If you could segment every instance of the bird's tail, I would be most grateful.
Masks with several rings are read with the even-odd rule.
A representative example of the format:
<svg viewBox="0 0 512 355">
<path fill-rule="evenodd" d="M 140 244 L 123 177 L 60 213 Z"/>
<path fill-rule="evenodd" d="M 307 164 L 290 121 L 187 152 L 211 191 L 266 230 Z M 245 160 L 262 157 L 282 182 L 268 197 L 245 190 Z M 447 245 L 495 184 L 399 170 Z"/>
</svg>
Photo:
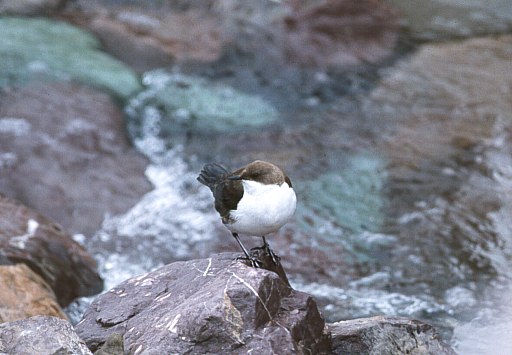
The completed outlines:
<svg viewBox="0 0 512 355">
<path fill-rule="evenodd" d="M 226 168 L 221 165 L 217 163 L 209 163 L 204 166 L 197 178 L 199 182 L 211 188 L 213 188 L 223 177 L 230 173 Z"/>
</svg>

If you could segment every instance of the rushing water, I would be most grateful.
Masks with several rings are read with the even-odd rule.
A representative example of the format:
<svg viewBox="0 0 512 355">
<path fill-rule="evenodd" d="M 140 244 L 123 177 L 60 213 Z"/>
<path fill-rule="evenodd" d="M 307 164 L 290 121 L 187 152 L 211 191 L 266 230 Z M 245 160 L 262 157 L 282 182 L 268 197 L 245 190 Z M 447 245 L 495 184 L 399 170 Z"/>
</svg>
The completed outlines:
<svg viewBox="0 0 512 355">
<path fill-rule="evenodd" d="M 262 85 L 243 68 L 232 68 L 228 76 L 212 70 L 174 68 L 144 74 L 144 89 L 125 105 L 130 133 L 136 147 L 151 160 L 145 174 L 155 187 L 124 215 L 107 217 L 100 232 L 85 241 L 89 250 L 98 256 L 107 289 L 127 278 L 176 260 L 203 257 L 215 252 L 237 249 L 214 211 L 210 192 L 194 180 L 203 163 L 215 160 L 236 167 L 258 157 L 281 164 L 292 178 L 299 202 L 295 220 L 269 240 L 279 255 L 294 287 L 314 295 L 328 321 L 376 315 L 398 315 L 422 319 L 437 326 L 461 354 L 512 354 L 512 309 L 508 301 L 512 291 L 512 136 L 512 38 L 505 36 L 442 44 L 426 44 L 386 68 L 358 74 L 302 71 L 297 69 L 274 77 L 269 85 Z M 451 23 L 432 15 L 433 27 L 428 39 Z M 467 14 L 459 20 L 470 24 L 490 14 L 482 9 L 475 15 Z M 458 2 L 444 1 L 440 8 L 463 6 Z M 500 18 L 505 24 L 510 16 L 508 12 Z M 479 27 L 475 33 L 487 33 Z"/>
<path fill-rule="evenodd" d="M 192 65 L 145 72 L 141 88 L 136 75 L 100 50 L 98 41 L 88 33 L 52 20 L 2 17 L 3 39 L 0 50 L 5 55 L 0 65 L 0 85 L 24 85 L 33 80 L 74 80 L 107 90 L 126 103 L 128 129 L 135 146 L 151 160 L 145 175 L 155 187 L 124 215 L 106 216 L 102 228 L 93 237 L 75 236 L 97 258 L 108 289 L 128 278 L 177 260 L 208 257 L 211 253 L 239 250 L 213 208 L 211 192 L 195 180 L 198 172 L 205 162 L 220 161 L 235 168 L 257 158 L 272 161 L 284 167 L 294 183 L 299 203 L 295 219 L 268 240 L 278 253 L 294 287 L 314 295 L 328 321 L 379 315 L 398 315 L 422 319 L 437 326 L 461 354 L 512 354 L 512 311 L 512 121 L 512 35 L 488 35 L 512 30 L 512 7 L 509 0 L 473 1 L 437 0 L 432 2 L 392 0 L 408 17 L 413 39 L 446 40 L 442 43 L 422 43 L 411 53 L 402 53 L 386 67 L 354 72 L 314 71 L 296 67 L 279 67 L 263 56 L 238 57 L 235 50 L 210 66 Z M 21 119 L 6 117 L 0 129 L 16 133 L 28 130 Z M 82 300 L 67 310 L 77 319 L 88 301 Z M 137 1 L 113 0 L 102 3 L 137 5 Z M 158 8 L 166 1 L 149 1 L 147 6 Z M 7 165 L 14 159 L 10 153 L 0 157 Z M 478 34 L 486 37 L 461 40 Z M 260 241 L 247 239 L 248 246 Z"/>
<path fill-rule="evenodd" d="M 201 105 L 201 99 L 175 108 L 161 102 L 161 90 L 168 90 L 167 84 L 175 75 L 160 71 L 146 75 L 147 88 L 127 105 L 130 130 L 137 148 L 152 160 L 145 173 L 155 188 L 125 215 L 107 218 L 101 231 L 88 241 L 88 248 L 100 258 L 101 269 L 109 288 L 128 277 L 176 260 L 205 256 L 225 249 L 236 250 L 213 209 L 209 191 L 194 181 L 199 167 L 212 156 L 218 160 L 226 150 L 220 147 L 214 154 L 212 148 L 240 134 L 253 148 L 239 150 L 244 156 L 264 158 L 268 154 L 286 166 L 297 190 L 300 203 L 295 220 L 271 242 L 281 255 L 294 287 L 314 294 L 329 321 L 383 314 L 419 318 L 437 325 L 462 354 L 507 353 L 511 346 L 507 336 L 512 329 L 511 309 L 506 301 L 511 289 L 511 204 L 512 170 L 509 117 L 461 120 L 465 112 L 457 114 L 446 106 L 430 108 L 432 101 L 446 99 L 441 95 L 433 94 L 423 108 L 418 101 L 412 109 L 408 99 L 399 107 L 386 90 L 396 84 L 398 71 L 384 72 L 381 81 L 371 93 L 358 94 L 302 111 L 298 116 L 279 113 L 289 127 L 275 134 L 280 138 L 266 146 L 254 148 L 254 142 L 265 139 L 261 132 L 271 131 L 275 115 L 270 121 L 252 122 L 257 128 L 244 123 L 232 133 L 223 122 L 205 131 L 197 112 L 216 110 Z M 250 102 L 255 110 L 261 102 L 223 86 L 228 98 L 244 105 Z M 302 139 L 301 144 L 281 144 L 282 137 Z M 240 114 L 235 109 L 220 113 L 229 121 L 232 113 Z M 238 159 L 236 150 L 226 157 L 227 162 Z M 258 109 L 278 115 L 264 104 Z M 212 92 L 206 89 L 207 101 L 212 102 Z M 282 149 L 284 155 L 275 154 L 275 149 Z M 429 92 L 428 84 L 424 84 L 425 95 Z M 315 156 L 317 162 L 307 162 Z"/>
</svg>

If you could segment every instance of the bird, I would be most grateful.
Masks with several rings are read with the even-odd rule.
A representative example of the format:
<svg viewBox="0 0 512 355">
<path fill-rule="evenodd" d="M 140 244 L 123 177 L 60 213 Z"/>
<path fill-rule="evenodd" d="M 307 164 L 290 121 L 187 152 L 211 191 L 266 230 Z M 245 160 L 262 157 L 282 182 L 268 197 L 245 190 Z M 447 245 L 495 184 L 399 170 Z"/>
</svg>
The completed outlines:
<svg viewBox="0 0 512 355">
<path fill-rule="evenodd" d="M 262 249 L 270 255 L 274 264 L 278 264 L 278 256 L 271 250 L 265 236 L 277 231 L 289 221 L 295 213 L 297 198 L 290 179 L 277 165 L 261 160 L 256 160 L 238 169 L 231 171 L 219 163 L 209 163 L 204 166 L 196 180 L 210 188 L 214 198 L 214 205 L 221 218 L 222 222 L 231 233 L 241 248 L 250 264 L 254 267 L 260 267 L 261 263 L 255 258 L 251 256 L 239 238 L 239 234 L 262 237 L 263 246 L 252 249 Z"/>
</svg>

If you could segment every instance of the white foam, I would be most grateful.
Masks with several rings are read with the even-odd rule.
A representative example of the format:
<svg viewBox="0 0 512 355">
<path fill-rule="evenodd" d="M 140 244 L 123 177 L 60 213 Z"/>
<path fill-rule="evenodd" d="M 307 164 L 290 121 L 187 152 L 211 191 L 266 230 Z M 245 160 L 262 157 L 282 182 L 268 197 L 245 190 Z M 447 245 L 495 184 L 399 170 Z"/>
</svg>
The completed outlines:
<svg viewBox="0 0 512 355">
<path fill-rule="evenodd" d="M 366 287 L 344 288 L 324 284 L 314 283 L 303 284 L 292 281 L 292 287 L 301 291 L 311 294 L 316 297 L 336 301 L 325 308 L 332 313 L 343 313 L 350 312 L 350 316 L 354 318 L 371 316 L 381 314 L 392 316 L 400 315 L 409 317 L 426 313 L 431 313 L 445 310 L 445 306 L 438 303 L 431 297 L 427 295 L 417 296 L 413 296 Z M 380 272 L 378 278 L 383 277 Z M 356 286 L 357 282 L 353 286 Z"/>
<path fill-rule="evenodd" d="M 104 221 L 101 229 L 90 241 L 89 249 L 104 256 L 99 259 L 100 267 L 105 278 L 107 289 L 128 278 L 151 270 L 173 260 L 187 258 L 201 248 L 201 244 L 213 237 L 216 224 L 220 224 L 220 218 L 212 207 L 211 192 L 196 181 L 196 172 L 190 171 L 188 166 L 178 155 L 180 148 L 152 158 L 155 162 L 147 167 L 146 175 L 155 188 L 145 195 L 136 205 L 123 215 L 107 217 Z"/>
<path fill-rule="evenodd" d="M 8 117 L 0 117 L 0 134 L 4 133 L 5 134 L 10 134 L 16 136 L 22 136 L 27 134 L 31 129 L 31 124 L 27 120 L 22 118 Z"/>
</svg>

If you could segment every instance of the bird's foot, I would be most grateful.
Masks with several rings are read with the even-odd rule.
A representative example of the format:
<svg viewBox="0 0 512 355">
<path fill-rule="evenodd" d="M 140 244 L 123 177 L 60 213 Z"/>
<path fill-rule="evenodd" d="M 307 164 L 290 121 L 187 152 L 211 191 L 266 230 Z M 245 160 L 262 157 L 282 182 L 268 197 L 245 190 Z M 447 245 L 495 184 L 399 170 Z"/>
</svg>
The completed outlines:
<svg viewBox="0 0 512 355">
<path fill-rule="evenodd" d="M 273 263 L 276 265 L 278 265 L 280 263 L 280 259 L 281 259 L 278 255 L 274 253 L 272 249 L 271 250 L 269 246 L 268 245 L 267 243 L 267 248 L 266 250 L 268 254 L 269 254 L 271 258 Z"/>
<path fill-rule="evenodd" d="M 262 251 L 269 256 L 274 264 L 274 265 L 278 265 L 280 261 L 281 258 L 276 254 L 275 255 L 274 251 L 270 248 L 268 243 L 265 243 L 264 245 L 257 247 L 251 248 L 251 254 L 253 254 L 253 252 L 260 251 Z"/>
<path fill-rule="evenodd" d="M 263 267 L 263 263 L 257 258 L 253 256 L 248 256 L 250 257 L 244 256 L 240 256 L 235 259 L 237 260 L 241 260 L 245 262 L 248 262 L 250 265 L 251 266 L 255 268 L 261 268 Z"/>
</svg>

